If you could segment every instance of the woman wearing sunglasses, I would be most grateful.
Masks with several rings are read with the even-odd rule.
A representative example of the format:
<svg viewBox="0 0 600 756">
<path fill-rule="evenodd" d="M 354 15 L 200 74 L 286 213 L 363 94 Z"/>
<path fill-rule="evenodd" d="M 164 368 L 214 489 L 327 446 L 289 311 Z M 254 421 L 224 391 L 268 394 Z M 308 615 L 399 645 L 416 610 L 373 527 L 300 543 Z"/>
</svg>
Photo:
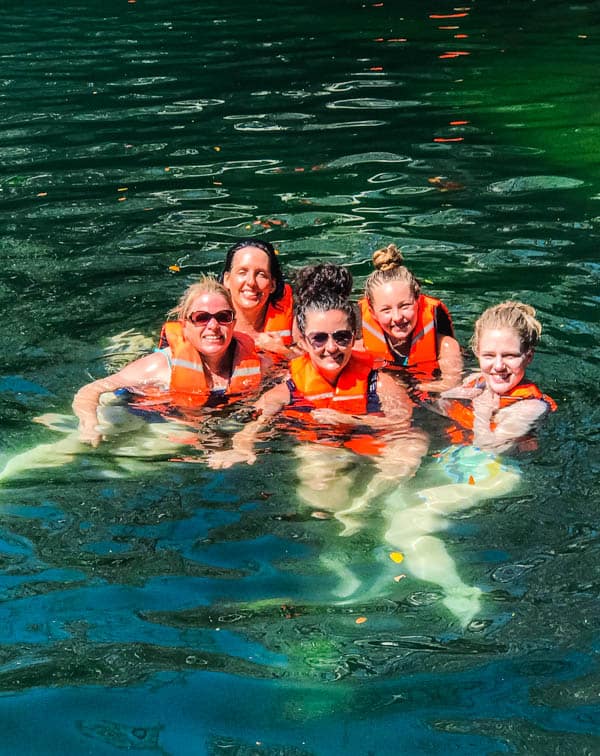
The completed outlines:
<svg viewBox="0 0 600 756">
<path fill-rule="evenodd" d="M 224 286 L 229 290 L 236 315 L 236 327 L 238 331 L 248 334 L 254 341 L 257 348 L 275 353 L 287 358 L 294 355 L 291 351 L 293 323 L 293 301 L 291 287 L 285 283 L 276 251 L 270 243 L 259 239 L 246 238 L 241 240 L 231 247 L 227 253 L 221 278 Z"/>
<path fill-rule="evenodd" d="M 229 401 L 233 397 L 256 390 L 259 386 L 267 363 L 257 355 L 252 340 L 247 336 L 234 331 L 236 321 L 231 297 L 228 290 L 211 277 L 206 276 L 186 290 L 177 306 L 169 315 L 177 315 L 177 320 L 168 321 L 163 329 L 166 346 L 127 365 L 115 374 L 83 386 L 74 397 L 73 408 L 80 421 L 79 428 L 80 439 L 96 447 L 103 437 L 97 427 L 97 411 L 101 394 L 127 389 L 137 406 L 154 410 L 177 408 L 181 411 Z"/>
<path fill-rule="evenodd" d="M 302 444 L 296 449 L 299 460 L 298 475 L 300 479 L 299 494 L 310 506 L 331 511 L 345 526 L 344 534 L 352 532 L 358 524 L 354 517 L 377 496 L 397 484 L 400 478 L 414 474 L 427 447 L 426 435 L 411 428 L 411 404 L 405 391 L 391 375 L 373 369 L 372 355 L 353 351 L 356 331 L 356 316 L 354 307 L 347 298 L 349 272 L 333 264 L 304 268 L 296 292 L 296 315 L 300 345 L 306 352 L 289 363 L 289 378 L 266 392 L 255 405 L 260 415 L 234 436 L 232 449 L 213 453 L 208 462 L 212 468 L 228 467 L 236 462 L 245 461 L 252 464 L 256 459 L 254 446 L 262 428 L 275 416 L 281 414 Z M 372 476 L 372 461 L 376 466 L 377 472 Z M 368 465 L 357 464 L 362 458 Z M 356 497 L 357 488 L 363 491 Z"/>
</svg>

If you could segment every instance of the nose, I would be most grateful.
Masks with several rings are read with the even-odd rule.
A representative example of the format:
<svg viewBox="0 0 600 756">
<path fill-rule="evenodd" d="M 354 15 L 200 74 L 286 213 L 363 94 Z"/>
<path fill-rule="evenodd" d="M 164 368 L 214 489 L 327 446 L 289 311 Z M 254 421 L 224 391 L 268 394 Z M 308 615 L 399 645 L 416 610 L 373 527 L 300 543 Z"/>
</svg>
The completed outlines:
<svg viewBox="0 0 600 756">
<path fill-rule="evenodd" d="M 496 355 L 494 358 L 493 365 L 494 369 L 498 371 L 502 369 L 504 366 L 504 360 L 502 356 L 503 355 Z"/>
<path fill-rule="evenodd" d="M 337 343 L 334 339 L 332 334 L 328 334 L 328 336 L 327 340 L 325 344 L 325 347 L 327 351 L 332 351 L 336 352 L 340 349 Z"/>
</svg>

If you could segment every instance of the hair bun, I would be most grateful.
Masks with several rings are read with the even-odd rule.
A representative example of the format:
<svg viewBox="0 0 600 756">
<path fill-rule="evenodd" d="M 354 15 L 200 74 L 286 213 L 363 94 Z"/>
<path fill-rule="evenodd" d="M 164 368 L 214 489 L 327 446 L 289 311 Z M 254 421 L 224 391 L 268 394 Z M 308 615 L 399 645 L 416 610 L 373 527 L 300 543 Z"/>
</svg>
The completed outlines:
<svg viewBox="0 0 600 756">
<path fill-rule="evenodd" d="M 295 279 L 295 296 L 297 300 L 304 300 L 308 301 L 319 297 L 322 291 L 326 290 L 336 296 L 346 299 L 351 295 L 353 284 L 353 277 L 349 270 L 345 267 L 330 263 L 322 263 L 305 267 L 297 272 Z"/>
<path fill-rule="evenodd" d="M 386 247 L 378 249 L 373 253 L 372 260 L 374 268 L 377 270 L 385 271 L 394 269 L 401 266 L 403 261 L 403 255 L 396 245 L 392 243 Z"/>
</svg>

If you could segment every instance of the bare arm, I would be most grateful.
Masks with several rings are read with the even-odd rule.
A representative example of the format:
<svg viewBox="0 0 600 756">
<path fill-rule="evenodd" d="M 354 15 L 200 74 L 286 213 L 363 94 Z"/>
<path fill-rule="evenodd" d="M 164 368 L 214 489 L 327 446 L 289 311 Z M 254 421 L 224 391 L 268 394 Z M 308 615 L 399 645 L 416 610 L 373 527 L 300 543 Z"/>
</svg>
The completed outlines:
<svg viewBox="0 0 600 756">
<path fill-rule="evenodd" d="M 256 348 L 262 350 L 276 354 L 288 360 L 292 359 L 302 353 L 300 349 L 294 345 L 286 346 L 280 336 L 273 335 L 267 332 L 263 332 L 258 334 L 254 339 Z"/>
<path fill-rule="evenodd" d="M 498 404 L 498 397 L 490 398 L 490 392 L 484 391 L 481 395 L 473 400 L 474 417 L 473 430 L 473 445 L 486 450 L 501 452 L 509 449 L 530 432 L 543 417 L 549 409 L 546 403 L 538 399 L 527 399 L 516 402 L 509 406 L 495 411 Z M 494 428 L 492 428 L 492 416 Z"/>
<path fill-rule="evenodd" d="M 218 451 L 211 453 L 207 461 L 208 466 L 214 469 L 227 468 L 239 462 L 246 462 L 252 465 L 256 459 L 255 450 L 255 444 L 261 432 L 271 419 L 283 409 L 290 401 L 290 392 L 286 383 L 280 383 L 265 393 L 257 402 L 255 406 L 256 411 L 260 413 L 256 419 L 248 423 L 232 437 L 232 446 L 231 450 Z"/>
<path fill-rule="evenodd" d="M 418 389 L 424 391 L 438 393 L 456 386 L 460 383 L 463 367 L 463 361 L 460 346 L 454 338 L 445 335 L 437 337 L 437 347 L 439 368 L 442 376 L 436 380 L 424 382 L 418 384 Z"/>
<path fill-rule="evenodd" d="M 100 443 L 102 437 L 96 428 L 98 422 L 96 413 L 100 397 L 103 393 L 112 392 L 120 388 L 129 388 L 142 390 L 146 387 L 156 387 L 165 388 L 169 385 L 170 377 L 169 363 L 164 353 L 160 352 L 155 352 L 131 363 L 118 372 L 111 376 L 97 380 L 82 387 L 76 394 L 73 401 L 73 409 L 79 420 L 79 430 L 80 440 L 95 447 Z"/>
</svg>

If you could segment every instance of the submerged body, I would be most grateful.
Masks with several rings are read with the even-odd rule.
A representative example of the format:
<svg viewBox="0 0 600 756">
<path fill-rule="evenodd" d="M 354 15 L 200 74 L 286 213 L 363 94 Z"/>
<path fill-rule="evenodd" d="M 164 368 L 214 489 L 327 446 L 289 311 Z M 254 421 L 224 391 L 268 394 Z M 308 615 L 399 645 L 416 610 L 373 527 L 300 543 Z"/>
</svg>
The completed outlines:
<svg viewBox="0 0 600 756">
<path fill-rule="evenodd" d="M 305 293 L 306 301 L 300 301 L 298 315 L 299 341 L 306 354 L 291 361 L 289 378 L 264 394 L 255 406 L 260 416 L 232 438 L 232 449 L 212 454 L 208 463 L 215 468 L 226 467 L 241 461 L 252 463 L 256 460 L 255 443 L 263 429 L 277 416 L 302 419 L 295 431 L 301 443 L 297 448 L 299 488 L 297 493 L 314 510 L 331 512 L 344 526 L 343 534 L 348 535 L 361 526 L 359 515 L 379 496 L 397 485 L 399 480 L 413 475 L 427 447 L 427 435 L 411 427 L 412 405 L 403 387 L 390 375 L 373 369 L 373 361 L 370 356 L 353 352 L 356 325 L 353 306 L 345 299 L 319 285 L 318 291 Z"/>
</svg>

